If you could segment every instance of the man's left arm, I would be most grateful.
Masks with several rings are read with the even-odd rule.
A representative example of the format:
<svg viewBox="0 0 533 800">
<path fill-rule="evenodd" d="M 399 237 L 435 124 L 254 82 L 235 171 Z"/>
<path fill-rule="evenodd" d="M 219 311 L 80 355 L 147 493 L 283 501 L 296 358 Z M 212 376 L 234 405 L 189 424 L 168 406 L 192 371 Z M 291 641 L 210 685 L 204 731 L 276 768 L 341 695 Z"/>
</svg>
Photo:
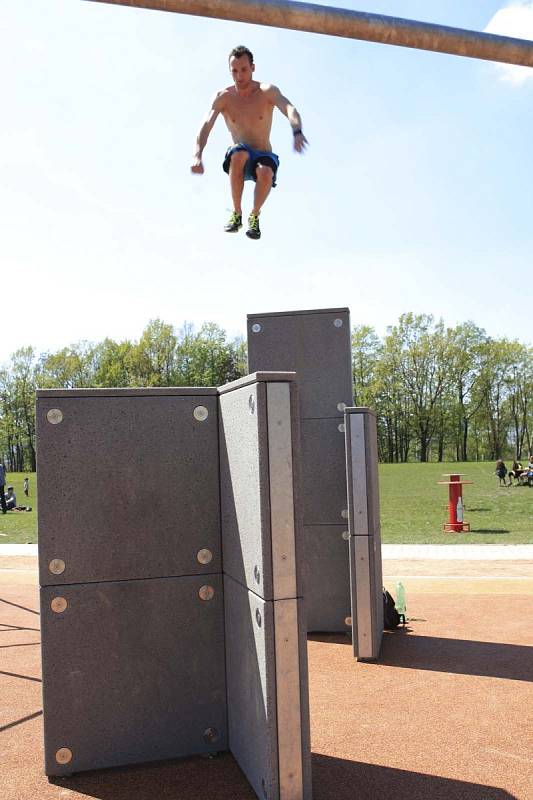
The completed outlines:
<svg viewBox="0 0 533 800">
<path fill-rule="evenodd" d="M 294 149 L 301 154 L 305 149 L 308 142 L 303 133 L 301 116 L 296 108 L 281 92 L 276 86 L 271 86 L 272 103 L 287 117 L 293 131 L 294 141 Z"/>
</svg>

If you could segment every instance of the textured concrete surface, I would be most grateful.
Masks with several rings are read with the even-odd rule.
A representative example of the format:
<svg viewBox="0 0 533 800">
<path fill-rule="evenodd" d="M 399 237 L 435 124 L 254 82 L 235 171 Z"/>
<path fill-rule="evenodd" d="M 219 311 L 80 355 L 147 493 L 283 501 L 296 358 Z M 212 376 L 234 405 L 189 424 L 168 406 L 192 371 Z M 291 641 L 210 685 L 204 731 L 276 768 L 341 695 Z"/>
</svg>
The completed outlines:
<svg viewBox="0 0 533 800">
<path fill-rule="evenodd" d="M 260 799 L 311 798 L 310 771 L 308 686 L 304 619 L 296 593 L 301 590 L 300 574 L 302 566 L 296 559 L 301 522 L 297 482 L 299 459 L 297 440 L 297 399 L 289 383 L 276 381 L 270 384 L 267 377 L 258 383 L 238 382 L 233 390 L 220 396 L 220 439 L 222 527 L 224 562 L 226 654 L 230 749 Z"/>
<path fill-rule="evenodd" d="M 520 592 L 494 595 L 487 575 L 478 596 L 461 595 L 456 580 L 447 582 L 439 594 L 408 591 L 408 630 L 384 635 L 383 659 L 377 664 L 355 662 L 346 636 L 313 636 L 309 642 L 311 702 L 313 787 L 315 800 L 371 800 L 382 797 L 410 800 L 529 800 L 533 795 L 532 718 L 533 563 L 486 562 L 442 563 L 431 561 L 421 566 L 441 569 L 442 574 L 453 567 L 465 577 L 484 577 L 478 571 L 488 567 L 529 581 L 519 581 Z M 155 800 L 198 800 L 199 796 L 227 800 L 252 800 L 256 796 L 229 753 L 213 760 L 196 757 L 126 768 L 89 772 L 49 783 L 43 775 L 41 692 L 39 665 L 39 626 L 36 566 L 25 574 L 28 586 L 5 580 L 9 564 L 4 558 L 0 575 L 0 689 L 0 739 L 2 759 L 1 800 Z M 395 574 L 404 574 L 414 565 L 409 561 L 391 563 Z M 385 574 L 390 574 L 389 563 L 384 564 Z"/>
<path fill-rule="evenodd" d="M 346 525 L 312 525 L 304 527 L 305 538 L 306 566 L 307 570 L 305 596 L 308 630 L 327 632 L 335 632 L 347 630 L 345 620 L 351 615 L 350 590 L 349 542 L 342 535 L 348 530 Z"/>
<path fill-rule="evenodd" d="M 352 636 L 354 656 L 360 659 L 375 659 L 379 656 L 383 632 L 382 558 L 381 541 L 376 417 L 371 410 L 363 408 L 345 410 L 346 472 L 349 516 L 348 525 L 350 536 L 350 583 L 352 618 Z"/>
<path fill-rule="evenodd" d="M 383 596 L 382 589 L 383 585 L 381 551 L 379 544 L 379 536 L 351 536 L 349 541 L 350 547 L 350 577 L 352 620 L 352 636 L 354 657 L 364 659 L 375 659 L 379 657 L 383 633 Z"/>
<path fill-rule="evenodd" d="M 224 558 L 224 572 L 266 599 L 272 599 L 273 591 L 268 460 L 266 383 L 258 383 L 224 394 L 220 398 L 220 449 L 222 537 Z"/>
<path fill-rule="evenodd" d="M 348 308 L 274 314 L 248 314 L 248 363 L 250 372 L 258 370 L 292 370 L 296 372 L 300 389 L 302 418 L 343 417 L 343 412 L 337 404 L 352 405 L 351 354 L 350 325 Z M 258 325 L 262 327 L 256 334 L 253 328 Z M 341 325 L 335 324 L 336 319 L 340 321 Z"/>
<path fill-rule="evenodd" d="M 51 584 L 172 576 L 221 571 L 217 445 L 217 399 L 213 396 L 136 396 L 39 398 L 37 407 L 39 519 L 39 548 L 42 585 Z M 64 560 L 66 567 L 62 575 L 51 575 L 48 564 L 54 559 Z M 63 420 L 58 424 L 50 424 L 46 413 L 55 407 L 63 412 Z M 197 553 L 208 548 L 214 556 L 209 564 L 198 563 Z M 194 417 L 194 409 L 205 407 L 209 416 L 201 422 Z"/>
<path fill-rule="evenodd" d="M 226 575 L 224 579 L 225 595 L 226 646 L 229 742 L 230 749 L 258 796 L 279 799 L 275 648 L 274 620 L 273 603 L 265 601 Z"/>
<path fill-rule="evenodd" d="M 227 749 L 222 579 L 219 575 L 83 584 L 41 588 L 41 616 L 43 640 L 43 679 L 46 767 L 47 774 L 58 775 L 93 769 Z M 69 748 L 73 759 L 67 764 L 57 764 L 56 753 L 60 748 Z M 215 590 L 212 599 L 202 600 L 199 593 L 204 584 Z M 62 599 L 64 610 L 54 611 L 58 597 Z"/>
<path fill-rule="evenodd" d="M 348 508 L 347 503 L 345 450 L 343 422 L 337 418 L 328 419 L 304 419 L 301 423 L 303 514 L 305 525 L 338 524 L 342 523 Z"/>
</svg>

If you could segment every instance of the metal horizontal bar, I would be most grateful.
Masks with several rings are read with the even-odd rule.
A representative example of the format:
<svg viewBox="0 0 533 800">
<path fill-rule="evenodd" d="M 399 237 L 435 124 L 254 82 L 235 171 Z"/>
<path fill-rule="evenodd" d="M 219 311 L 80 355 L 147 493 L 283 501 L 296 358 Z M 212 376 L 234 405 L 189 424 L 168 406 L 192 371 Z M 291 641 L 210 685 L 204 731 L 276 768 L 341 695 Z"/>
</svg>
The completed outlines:
<svg viewBox="0 0 533 800">
<path fill-rule="evenodd" d="M 215 18 L 362 40 L 525 66 L 533 67 L 533 41 L 529 41 L 400 18 L 288 0 L 273 0 L 266 2 L 259 0 L 88 0 L 91 1 Z"/>
</svg>

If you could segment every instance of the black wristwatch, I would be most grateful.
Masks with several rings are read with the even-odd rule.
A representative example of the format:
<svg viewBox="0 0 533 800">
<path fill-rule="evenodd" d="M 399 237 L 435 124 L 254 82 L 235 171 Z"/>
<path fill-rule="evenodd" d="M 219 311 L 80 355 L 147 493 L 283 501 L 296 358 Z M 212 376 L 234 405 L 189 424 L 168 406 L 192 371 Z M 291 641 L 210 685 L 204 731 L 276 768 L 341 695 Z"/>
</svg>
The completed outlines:
<svg viewBox="0 0 533 800">
<path fill-rule="evenodd" d="M 294 136 L 301 135 L 302 133 L 302 129 L 298 128 L 299 129 L 293 129 L 293 134 Z"/>
</svg>

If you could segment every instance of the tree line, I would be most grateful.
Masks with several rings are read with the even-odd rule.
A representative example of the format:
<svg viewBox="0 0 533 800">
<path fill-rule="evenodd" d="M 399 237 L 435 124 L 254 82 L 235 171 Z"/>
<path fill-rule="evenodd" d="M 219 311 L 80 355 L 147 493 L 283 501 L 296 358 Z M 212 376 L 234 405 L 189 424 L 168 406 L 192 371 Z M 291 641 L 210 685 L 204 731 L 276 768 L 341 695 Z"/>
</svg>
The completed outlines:
<svg viewBox="0 0 533 800">
<path fill-rule="evenodd" d="M 533 449 L 533 348 L 514 340 L 492 338 L 471 321 L 449 328 L 429 315 L 406 313 L 380 339 L 371 326 L 357 326 L 352 332 L 352 349 L 355 404 L 374 408 L 378 421 L 378 443 L 380 460 L 385 462 L 428 461 L 461 461 L 506 458 L 525 458 Z"/>
<path fill-rule="evenodd" d="M 355 326 L 352 332 L 352 362 L 355 405 L 372 407 L 377 414 L 379 455 L 382 462 L 478 460 L 514 456 L 522 459 L 533 450 L 533 403 L 533 349 L 515 340 L 493 339 L 471 321 L 449 329 L 429 315 L 406 314 L 380 338 L 371 326 Z M 188 323 L 178 330 L 158 318 L 149 322 L 138 341 L 105 339 L 100 343 L 81 342 L 52 353 L 37 354 L 32 346 L 21 348 L 12 355 L 10 363 L 0 370 L 0 457 L 10 471 L 35 470 L 35 390 L 39 388 L 125 387 L 154 386 L 218 386 L 247 373 L 246 342 L 240 337 L 229 339 L 223 329 L 214 323 L 205 323 L 198 332 Z"/>
</svg>

